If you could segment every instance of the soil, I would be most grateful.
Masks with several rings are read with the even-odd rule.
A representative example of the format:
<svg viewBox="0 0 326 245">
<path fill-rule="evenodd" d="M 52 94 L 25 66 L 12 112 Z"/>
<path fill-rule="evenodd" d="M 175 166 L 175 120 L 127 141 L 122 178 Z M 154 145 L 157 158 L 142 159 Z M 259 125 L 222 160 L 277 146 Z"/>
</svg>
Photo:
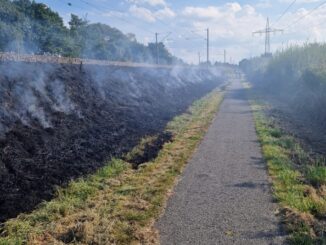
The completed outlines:
<svg viewBox="0 0 326 245">
<path fill-rule="evenodd" d="M 56 186 L 63 186 L 73 179 L 92 173 L 102 166 L 112 157 L 120 157 L 137 145 L 141 138 L 150 135 L 160 135 L 168 122 L 175 116 L 185 111 L 193 101 L 203 96 L 216 87 L 222 84 L 222 76 L 209 70 L 197 70 L 189 68 L 162 69 L 142 68 L 103 67 L 92 65 L 70 65 L 12 62 L 2 62 L 0 68 L 0 223 L 21 213 L 30 211 L 38 204 L 53 197 Z M 138 164 L 155 156 L 162 145 L 170 137 L 162 136 L 150 150 L 146 159 L 135 159 L 134 163 Z"/>
</svg>

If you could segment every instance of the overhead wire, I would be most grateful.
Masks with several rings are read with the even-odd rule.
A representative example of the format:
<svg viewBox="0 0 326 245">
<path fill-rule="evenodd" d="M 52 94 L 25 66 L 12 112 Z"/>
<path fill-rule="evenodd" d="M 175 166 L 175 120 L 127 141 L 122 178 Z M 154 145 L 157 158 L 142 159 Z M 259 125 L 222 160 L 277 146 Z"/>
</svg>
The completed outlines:
<svg viewBox="0 0 326 245">
<path fill-rule="evenodd" d="M 158 17 L 156 17 L 155 20 L 161 23 L 164 27 L 167 27 L 171 24 L 164 21 Z M 153 8 L 154 11 L 158 12 L 162 9 L 155 8 Z M 167 6 L 164 6 L 165 9 Z M 170 31 L 170 28 L 167 29 Z"/>
<path fill-rule="evenodd" d="M 116 15 L 114 16 L 110 16 L 117 19 L 123 22 L 127 23 L 132 26 L 136 27 L 138 29 L 146 32 L 151 34 L 155 34 L 155 32 L 149 30 L 144 28 L 144 27 L 139 26 L 134 23 Z M 93 4 L 85 0 L 78 0 L 81 2 L 90 6 L 96 11 L 99 13 L 104 14 L 106 14 L 106 8 L 99 8 L 99 6 Z M 124 12 L 120 11 L 115 11 L 122 14 L 124 14 Z M 69 6 L 73 6 L 73 4 L 72 4 Z"/>
<path fill-rule="evenodd" d="M 153 35 L 156 34 L 155 32 L 145 29 L 142 27 L 135 25 L 135 24 L 128 21 L 123 18 L 119 18 L 118 16 L 114 16 L 116 17 L 127 23 L 128 23 L 136 27 L 137 27 L 143 31 L 147 31 L 149 33 Z M 94 8 L 99 12 L 104 13 L 106 13 L 104 8 L 101 10 L 98 9 L 98 6 L 92 4 L 85 0 L 78 0 Z M 162 39 L 160 42 L 164 42 L 172 33 L 171 31 L 167 32 L 162 32 L 159 34 L 166 34 Z M 162 24 L 167 26 L 168 25 L 161 20 L 157 18 L 155 19 L 157 20 L 162 23 Z M 120 11 L 116 11 L 116 12 L 123 13 L 128 13 L 126 12 Z M 173 49 L 172 47 L 169 48 Z"/>
<path fill-rule="evenodd" d="M 272 26 L 277 24 L 278 22 L 279 24 L 279 22 L 285 15 L 290 9 L 297 1 L 298 0 L 294 0 L 285 10 L 281 15 L 275 22 L 273 25 L 272 23 Z"/>
<path fill-rule="evenodd" d="M 156 32 L 148 30 L 149 29 L 144 29 L 144 27 L 139 26 L 134 23 L 129 21 L 124 18 L 117 16 L 113 16 L 113 17 L 131 25 L 132 26 L 134 26 L 141 30 L 151 34 L 154 35 Z M 81 2 L 85 4 L 90 6 L 98 12 L 101 13 L 106 13 L 105 9 L 107 8 L 102 5 L 101 6 L 88 2 L 90 1 L 84 0 L 78 0 Z M 161 32 L 158 34 L 163 34 L 167 33 L 169 37 L 172 33 L 169 28 L 168 27 L 169 24 L 168 24 L 164 21 L 158 18 L 155 18 L 155 21 L 156 20 L 162 24 L 167 30 L 169 30 L 168 32 Z M 198 37 L 197 39 L 193 38 L 186 38 L 186 40 L 195 40 L 204 39 L 206 38 L 202 36 L 195 32 L 197 31 L 194 30 L 188 30 L 185 32 L 190 32 Z M 122 14 L 126 14 L 128 12 L 122 11 L 114 11 Z M 161 42 L 164 41 L 165 38 L 163 38 Z M 158 9 L 155 9 L 153 10 L 158 11 Z"/>
<path fill-rule="evenodd" d="M 288 28 L 293 26 L 294 25 L 298 23 L 305 18 L 310 15 L 314 12 L 320 8 L 324 5 L 326 4 L 326 1 L 324 1 L 311 10 L 306 14 L 302 16 L 296 20 L 285 27 L 284 29 L 288 29 Z"/>
<path fill-rule="evenodd" d="M 206 37 L 199 34 L 198 35 L 199 30 L 191 30 L 190 32 L 196 35 L 201 38 L 206 39 Z M 203 29 L 202 31 L 204 31 Z"/>
<path fill-rule="evenodd" d="M 170 27 L 169 29 L 168 26 L 170 24 L 168 24 L 159 18 L 157 17 L 156 16 L 155 21 L 156 21 L 161 23 L 166 29 L 166 30 L 170 31 Z M 88 5 L 93 7 L 94 8 L 98 9 L 98 6 L 95 5 L 85 0 L 78 0 Z M 125 11 L 116 10 L 113 11 L 123 14 L 129 13 Z M 116 16 L 118 18 L 124 21 L 124 22 L 128 22 L 130 24 L 135 25 L 135 24 L 125 20 L 120 17 Z M 102 5 L 101 5 L 103 10 L 104 10 L 107 8 Z M 155 32 L 151 31 L 151 34 L 155 34 Z M 143 30 L 145 29 L 143 27 L 139 27 Z M 145 23 L 148 25 L 150 24 Z M 158 11 L 157 9 L 156 11 Z"/>
<path fill-rule="evenodd" d="M 114 16 L 112 16 L 112 17 L 129 24 L 130 25 L 135 27 L 140 30 L 144 31 L 153 35 L 155 32 L 145 28 L 142 26 L 137 25 L 133 22 L 131 22 L 123 18 L 116 15 Z M 107 7 L 96 5 L 86 0 L 79 0 L 80 2 L 85 4 L 91 7 L 96 11 L 103 14 L 107 13 Z M 207 38 L 197 33 L 199 31 L 193 30 L 187 30 L 186 32 L 192 33 L 193 34 L 197 36 L 197 38 L 186 38 L 186 40 L 196 40 L 205 39 Z M 155 21 L 156 20 L 162 24 L 165 27 L 170 30 L 171 29 L 167 27 L 170 25 L 168 24 L 164 21 L 158 18 L 155 18 Z M 167 36 L 163 38 L 161 42 L 162 42 L 173 33 L 170 31 L 169 32 L 165 32 L 167 33 Z M 122 11 L 110 10 L 123 14 L 125 14 L 128 12 Z M 76 4 L 75 2 L 72 4 L 68 1 L 69 6 L 75 6 Z M 174 40 L 175 43 L 178 40 Z M 164 34 L 164 33 L 160 33 L 160 34 Z M 81 7 L 78 8 L 82 9 Z"/>
<path fill-rule="evenodd" d="M 172 33 L 173 32 L 168 32 L 167 35 L 166 35 L 162 38 L 160 42 L 162 42 L 168 38 Z"/>
</svg>

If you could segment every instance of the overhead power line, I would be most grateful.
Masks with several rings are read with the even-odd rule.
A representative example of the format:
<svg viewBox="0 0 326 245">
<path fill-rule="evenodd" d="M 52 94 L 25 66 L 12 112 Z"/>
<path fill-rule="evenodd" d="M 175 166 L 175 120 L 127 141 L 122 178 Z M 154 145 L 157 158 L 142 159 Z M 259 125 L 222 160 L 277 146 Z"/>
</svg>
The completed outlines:
<svg viewBox="0 0 326 245">
<path fill-rule="evenodd" d="M 113 17 L 120 20 L 121 21 L 127 23 L 132 26 L 135 27 L 140 30 L 144 31 L 148 33 L 153 34 L 156 32 L 152 31 L 151 31 L 141 26 L 136 25 L 134 22 L 129 21 L 122 17 L 116 16 L 111 16 Z M 85 0 L 78 0 L 81 2 L 90 6 L 96 11 L 99 13 L 104 14 L 108 13 L 107 12 L 106 8 L 103 5 L 103 8 L 100 8 L 100 7 L 89 2 Z M 119 11 L 115 11 L 119 13 L 125 14 L 127 12 Z M 68 6 L 75 6 L 72 4 Z M 75 2 L 74 4 L 76 4 Z"/>
<path fill-rule="evenodd" d="M 159 18 L 160 17 L 155 17 L 155 21 L 160 22 L 163 27 L 167 29 L 166 30 L 170 31 L 169 24 L 168 24 L 164 21 Z M 78 0 L 94 8 L 98 9 L 98 5 L 97 7 L 96 5 L 85 0 Z M 113 10 L 116 12 L 126 14 L 129 12 L 117 10 Z M 101 11 L 103 11 L 107 10 L 105 6 L 101 5 L 100 8 L 101 6 Z M 127 23 L 131 24 L 136 25 L 133 23 L 129 22 Z M 141 27 L 143 31 L 145 29 Z M 154 32 L 151 32 L 151 34 L 154 34 Z M 125 21 L 126 22 L 124 18 L 123 21 Z M 158 11 L 157 9 L 156 11 Z M 119 18 L 118 16 L 117 18 Z"/>
<path fill-rule="evenodd" d="M 297 1 L 298 0 L 294 0 L 285 10 L 281 15 L 275 22 L 273 25 L 277 24 L 285 15 L 290 9 Z"/>
<path fill-rule="evenodd" d="M 306 14 L 302 16 L 295 21 L 285 27 L 284 29 L 289 29 L 287 28 L 291 27 L 299 22 L 305 18 L 310 15 L 314 12 L 320 8 L 324 5 L 326 4 L 326 1 L 324 1 L 318 5 Z"/>
<path fill-rule="evenodd" d="M 160 42 L 164 42 L 172 33 L 173 32 L 168 32 L 160 41 Z M 163 34 L 162 32 L 161 34 Z"/>
<path fill-rule="evenodd" d="M 112 17 L 129 24 L 130 25 L 135 27 L 140 30 L 145 31 L 151 34 L 151 35 L 155 35 L 157 33 L 163 35 L 164 33 L 150 30 L 145 28 L 142 26 L 137 25 L 133 22 L 129 21 L 122 17 L 118 16 L 112 16 Z M 108 8 L 103 5 L 94 4 L 92 3 L 87 0 L 79 0 L 80 2 L 89 6 L 96 10 L 99 13 L 107 13 L 107 9 Z M 169 37 L 172 33 L 169 28 L 169 24 L 157 17 L 156 21 L 162 24 L 168 32 L 166 32 Z M 193 34 L 197 36 L 198 38 L 196 39 L 201 39 L 206 40 L 206 37 L 203 36 L 197 33 L 198 31 L 187 29 L 184 33 L 188 32 Z M 122 14 L 126 14 L 129 12 L 116 10 L 115 11 Z M 195 40 L 192 38 L 184 38 L 187 40 Z M 166 39 L 164 37 L 163 40 L 157 42 L 162 42 Z M 160 9 L 155 9 L 153 10 L 157 11 Z M 74 7 L 75 3 L 71 5 Z"/>
<path fill-rule="evenodd" d="M 197 33 L 200 31 L 192 30 L 190 32 L 196 35 L 200 38 L 202 38 L 206 39 L 207 38 Z M 208 29 L 204 30 L 207 31 L 207 30 Z"/>
<path fill-rule="evenodd" d="M 79 0 L 82 2 L 90 6 L 97 8 L 97 6 L 84 0 Z"/>
</svg>

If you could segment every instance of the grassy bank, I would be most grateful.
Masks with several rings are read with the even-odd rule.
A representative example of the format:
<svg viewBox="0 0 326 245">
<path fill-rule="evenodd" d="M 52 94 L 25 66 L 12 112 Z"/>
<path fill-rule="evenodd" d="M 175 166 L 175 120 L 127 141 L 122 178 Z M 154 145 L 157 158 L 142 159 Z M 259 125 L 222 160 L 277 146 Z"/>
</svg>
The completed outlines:
<svg viewBox="0 0 326 245">
<path fill-rule="evenodd" d="M 223 93 L 219 91 L 213 91 L 212 93 L 194 103 L 185 114 L 177 117 L 169 123 L 166 130 L 173 134 L 173 140 L 165 144 L 156 159 L 143 165 L 137 170 L 132 169 L 131 164 L 115 158 L 93 175 L 71 182 L 67 187 L 58 189 L 56 197 L 51 201 L 45 202 L 37 209 L 29 214 L 23 214 L 14 219 L 7 221 L 1 229 L 0 244 L 63 244 L 67 243 L 84 244 L 156 244 L 159 236 L 153 226 L 154 222 L 163 211 L 166 201 L 178 177 L 209 126 L 223 98 Z M 132 152 L 139 152 L 135 148 Z"/>
<path fill-rule="evenodd" d="M 325 54 L 326 50 L 326 44 L 314 43 L 298 46 L 292 46 L 281 52 L 278 52 L 271 57 L 257 57 L 247 60 L 243 60 L 240 65 L 242 69 L 246 74 L 248 79 L 253 83 L 257 91 L 266 98 L 277 101 L 279 103 L 291 108 L 293 115 L 305 124 L 302 126 L 308 127 L 314 124 L 314 131 L 320 132 L 320 135 L 325 135 L 326 131 L 325 123 L 326 119 L 326 69 L 325 71 L 326 58 Z M 321 137 L 316 136 L 310 139 L 313 142 L 326 141 Z M 326 148 L 320 147 L 319 151 L 326 154 Z"/>
<path fill-rule="evenodd" d="M 326 228 L 325 224 L 326 212 L 326 171 L 324 159 L 314 159 L 306 152 L 305 152 L 296 139 L 288 135 L 283 131 L 269 118 L 264 115 L 264 106 L 253 103 L 254 115 L 257 131 L 262 147 L 263 154 L 267 162 L 270 175 L 272 179 L 274 195 L 281 205 L 281 212 L 287 230 L 290 234 L 290 243 L 295 244 L 326 244 Z"/>
</svg>

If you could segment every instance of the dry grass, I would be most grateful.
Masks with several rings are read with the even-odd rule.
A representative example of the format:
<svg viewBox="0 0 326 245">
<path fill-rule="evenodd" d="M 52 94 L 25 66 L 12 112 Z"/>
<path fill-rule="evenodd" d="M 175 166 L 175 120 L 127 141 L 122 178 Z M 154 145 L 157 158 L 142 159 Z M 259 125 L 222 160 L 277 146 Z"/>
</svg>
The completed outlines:
<svg viewBox="0 0 326 245">
<path fill-rule="evenodd" d="M 67 188 L 58 190 L 57 197 L 51 201 L 44 203 L 36 210 L 30 214 L 24 214 L 5 223 L 0 240 L 0 245 L 11 244 L 64 244 L 68 243 L 79 244 L 158 244 L 158 234 L 153 225 L 155 221 L 163 211 L 166 201 L 172 190 L 177 178 L 181 173 L 189 158 L 195 150 L 210 124 L 223 97 L 223 92 L 215 91 L 192 105 L 187 113 L 177 117 L 168 125 L 167 130 L 173 134 L 173 141 L 165 144 L 156 159 L 142 166 L 137 170 L 133 170 L 128 163 L 114 159 L 105 167 L 92 176 L 72 182 Z"/>
</svg>

